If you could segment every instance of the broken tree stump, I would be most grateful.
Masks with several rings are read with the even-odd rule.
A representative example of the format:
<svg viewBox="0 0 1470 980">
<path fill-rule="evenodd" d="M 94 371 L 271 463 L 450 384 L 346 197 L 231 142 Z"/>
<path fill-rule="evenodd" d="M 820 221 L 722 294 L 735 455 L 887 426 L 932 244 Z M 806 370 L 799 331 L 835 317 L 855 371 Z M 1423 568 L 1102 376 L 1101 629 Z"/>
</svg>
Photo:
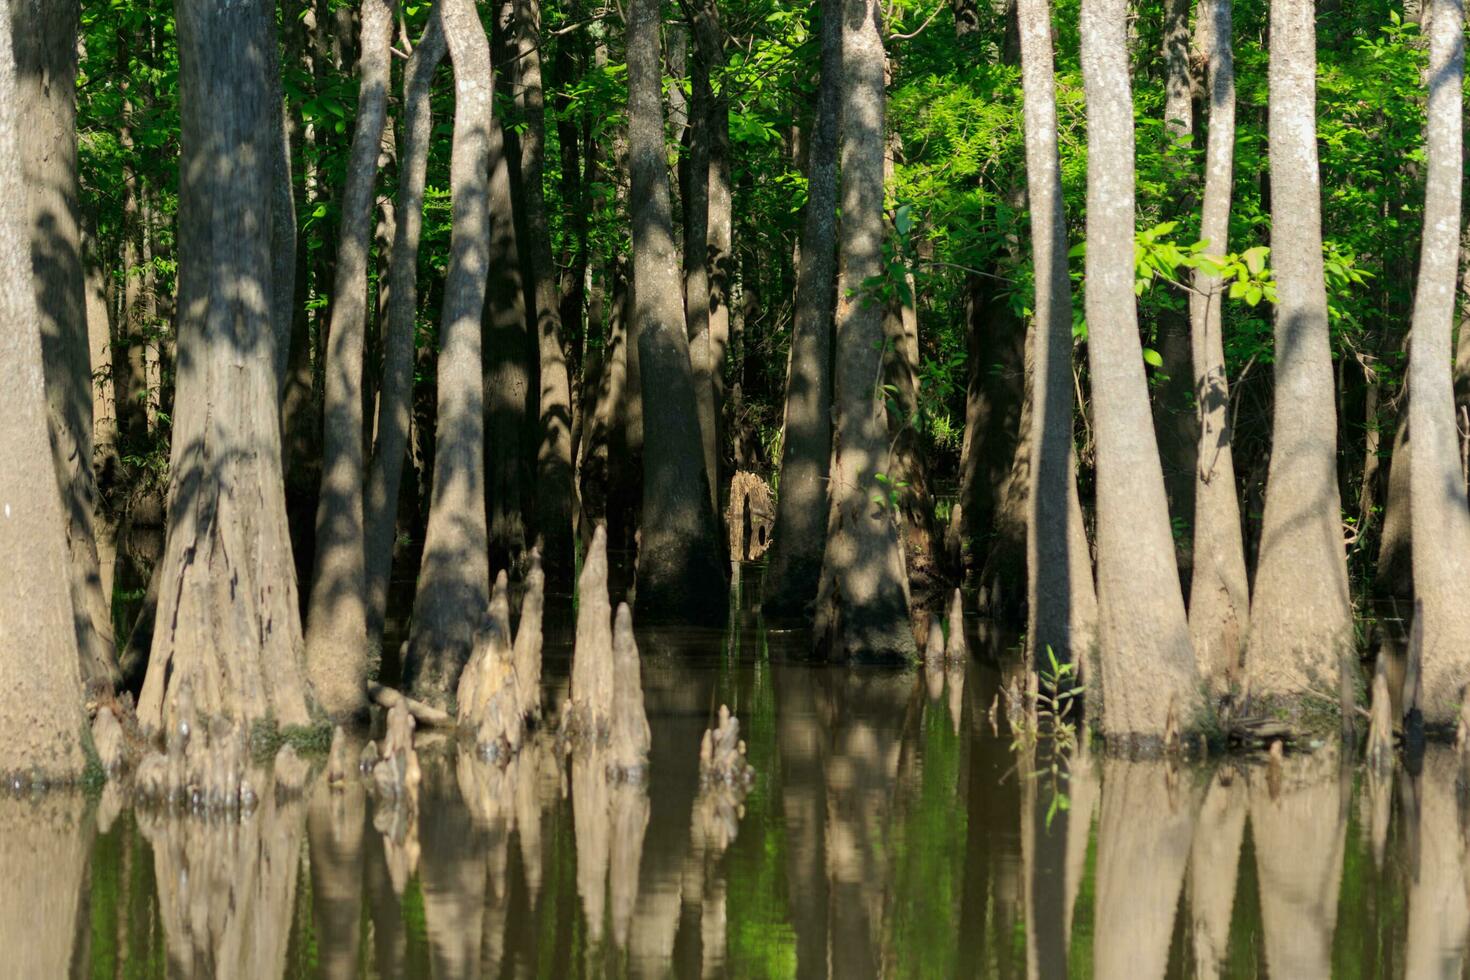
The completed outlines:
<svg viewBox="0 0 1470 980">
<path fill-rule="evenodd" d="M 610 748 L 608 766 L 609 773 L 626 780 L 641 779 L 646 775 L 651 741 L 651 733 L 644 706 L 639 655 L 634 636 L 630 608 L 625 602 L 618 607 L 614 629 L 612 658 L 613 670 L 613 691 Z"/>
<path fill-rule="evenodd" d="M 729 532 L 731 561 L 758 560 L 770 547 L 775 524 L 775 506 L 769 485 L 759 476 L 749 471 L 739 471 L 732 478 L 727 518 Z M 748 521 L 749 533 L 745 530 Z"/>
</svg>

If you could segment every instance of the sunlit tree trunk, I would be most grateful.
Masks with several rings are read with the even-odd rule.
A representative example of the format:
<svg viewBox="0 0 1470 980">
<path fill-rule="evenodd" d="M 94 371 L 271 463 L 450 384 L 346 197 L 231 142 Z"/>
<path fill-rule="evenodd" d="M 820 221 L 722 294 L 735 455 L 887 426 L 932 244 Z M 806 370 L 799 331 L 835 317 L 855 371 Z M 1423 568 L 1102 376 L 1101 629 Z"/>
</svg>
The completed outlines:
<svg viewBox="0 0 1470 980">
<path fill-rule="evenodd" d="M 1195 502 L 1189 623 L 1200 671 L 1216 697 L 1237 679 L 1248 621 L 1249 595 L 1228 412 L 1230 404 L 1223 349 L 1222 280 L 1205 268 L 1196 269 L 1190 299 L 1191 339 L 1199 430 L 1198 464 L 1195 470 Z M 1235 113 L 1231 0 L 1203 0 L 1199 7 L 1198 40 L 1206 69 L 1206 92 L 1209 108 L 1201 239 L 1206 240 L 1205 254 L 1222 256 L 1227 252 L 1234 151 Z"/>
<path fill-rule="evenodd" d="M 1096 641 L 1097 605 L 1090 554 L 1076 486 L 1076 459 L 1073 439 L 1072 312 L 1065 219 L 1060 172 L 1049 0 L 1019 0 L 1018 11 L 1025 105 L 1027 163 L 1035 289 L 1030 463 L 1032 491 L 1029 495 L 1027 577 L 1028 635 L 1033 654 L 1044 665 L 1048 648 L 1060 658 L 1086 659 Z"/>
<path fill-rule="evenodd" d="M 841 271 L 837 288 L 835 376 L 836 433 L 829 495 L 831 510 L 815 624 L 816 643 L 834 660 L 902 660 L 917 655 L 908 610 L 908 583 L 891 499 L 878 476 L 890 470 L 886 410 L 882 387 L 883 310 L 880 299 L 867 294 L 867 284 L 882 274 L 885 88 L 881 14 L 876 0 L 845 0 L 843 11 L 843 63 L 841 185 Z"/>
<path fill-rule="evenodd" d="M 392 0 L 364 0 L 361 11 L 360 86 L 357 115 L 344 190 L 325 385 L 323 468 L 316 521 L 316 560 L 313 567 L 306 637 L 309 674 L 321 705 L 334 719 L 366 711 L 366 685 L 369 666 L 364 524 L 365 462 L 363 440 L 363 376 L 368 294 L 367 268 L 372 234 L 378 159 L 386 117 L 394 7 Z"/>
<path fill-rule="evenodd" d="M 397 223 L 391 255 L 388 323 L 384 339 L 383 381 L 378 402 L 377 437 L 368 484 L 366 507 L 366 577 L 369 595 L 368 641 L 376 644 L 382 636 L 400 488 L 405 464 L 411 418 L 414 359 L 414 325 L 417 302 L 417 271 L 430 133 L 430 89 L 433 76 L 447 49 L 439 10 L 432 9 L 423 33 L 404 67 L 403 142 L 399 164 Z"/>
<path fill-rule="evenodd" d="M 713 509 L 719 511 L 718 492 L 717 427 L 711 359 L 708 248 L 710 154 L 710 120 L 712 97 L 708 62 L 702 51 L 696 51 L 691 66 L 690 76 L 691 96 L 688 107 L 687 154 L 682 167 L 681 187 L 683 196 L 684 234 L 683 264 L 686 317 L 704 462 Z"/>
<path fill-rule="evenodd" d="M 487 278 L 490 235 L 488 205 L 488 153 L 492 115 L 492 82 L 489 42 L 472 0 L 442 0 L 440 13 L 454 71 L 456 91 L 454 134 L 450 168 L 453 226 L 439 333 L 438 396 L 432 499 L 405 667 L 408 688 L 419 698 L 440 707 L 451 704 L 458 677 L 489 605 L 489 576 L 484 491 L 484 435 L 481 322 Z"/>
<path fill-rule="evenodd" d="M 1349 697 L 1353 634 L 1336 467 L 1336 413 L 1322 251 L 1319 173 L 1315 132 L 1315 28 L 1313 0 L 1276 0 L 1271 4 L 1269 129 L 1272 211 L 1272 258 L 1279 299 L 1275 312 L 1275 391 L 1270 462 L 1248 641 L 1247 672 L 1252 695 L 1266 711 L 1275 706 L 1298 709 L 1325 696 L 1332 702 L 1341 684 Z"/>
<path fill-rule="evenodd" d="M 61 496 L 68 553 L 68 577 L 83 680 L 111 686 L 117 681 L 110 599 L 102 590 L 94 524 L 97 490 L 93 467 L 93 386 L 80 232 L 75 93 L 78 5 L 75 0 L 15 0 L 10 13 L 15 42 L 15 95 L 23 186 L 27 200 L 31 265 L 17 273 L 35 286 L 54 459 Z"/>
<path fill-rule="evenodd" d="M 632 0 L 628 10 L 629 146 L 633 232 L 634 315 L 643 409 L 643 501 L 635 601 L 640 619 L 677 618 L 687 621 L 722 621 L 728 611 L 724 569 L 698 428 L 696 401 L 673 230 L 664 140 L 658 3 L 654 0 Z"/>
<path fill-rule="evenodd" d="M 1097 502 L 1099 634 L 1107 738 L 1156 742 L 1172 720 L 1182 732 L 1192 730 L 1202 719 L 1199 685 L 1176 565 L 1158 449 L 1154 434 L 1138 329 L 1134 282 L 1134 126 L 1128 69 L 1126 0 L 1085 0 L 1081 10 L 1082 64 L 1087 100 L 1089 146 L 1087 210 L 1086 307 L 1097 447 Z"/>
<path fill-rule="evenodd" d="M 0 197 L 0 324 L 0 390 L 6 392 L 6 410 L 0 413 L 0 451 L 7 463 L 0 467 L 0 553 L 10 557 L 0 565 L 0 665 L 0 738 L 5 747 L 3 775 L 70 780 L 79 776 L 85 763 L 81 740 L 85 723 L 82 708 L 81 664 L 73 610 L 65 509 L 50 444 L 41 322 L 32 285 L 30 217 L 25 196 L 12 193 Z M 0 179 L 10 189 L 22 186 L 21 144 L 26 136 L 20 128 L 10 5 L 0 6 Z"/>
<path fill-rule="evenodd" d="M 831 402 L 832 331 L 835 299 L 833 283 L 836 272 L 837 143 L 842 79 L 842 0 L 823 0 L 821 7 L 821 73 L 810 143 L 807 188 L 798 271 L 795 318 L 785 403 L 784 428 L 775 531 L 763 581 L 762 612 L 768 618 L 801 618 L 817 596 L 825 541 L 827 509 L 827 485 L 832 443 Z"/>
<path fill-rule="evenodd" d="M 1470 672 L 1470 515 L 1460 463 L 1460 448 L 1451 369 L 1460 237 L 1461 183 L 1463 179 L 1462 90 L 1464 74 L 1463 0 L 1431 0 L 1429 86 L 1426 132 L 1427 178 L 1422 246 L 1410 344 L 1410 424 L 1414 445 L 1411 462 L 1413 548 L 1412 553 L 1416 623 L 1409 655 L 1418 663 L 1418 687 L 1406 707 L 1411 714 L 1417 708 L 1425 725 L 1448 729 L 1456 723 Z"/>
<path fill-rule="evenodd" d="M 722 80 L 715 88 L 708 109 L 708 124 L 710 144 L 708 202 L 709 207 L 707 266 L 710 292 L 709 341 L 709 365 L 717 433 L 722 433 L 725 393 L 724 368 L 731 337 L 731 300 L 734 272 L 731 172 L 731 146 L 729 125 L 730 97 L 726 84 Z M 695 41 L 712 77 L 725 66 L 724 37 L 717 0 L 699 0 L 693 23 Z M 716 435 L 717 451 L 723 444 L 723 437 Z"/>
<path fill-rule="evenodd" d="M 272 321 L 272 170 L 270 150 L 283 122 L 270 75 L 276 41 L 274 7 L 262 0 L 220 6 L 207 0 L 182 0 L 178 5 L 182 139 L 179 216 L 179 365 L 170 466 L 168 528 L 152 652 L 137 712 L 145 731 L 163 727 L 173 691 L 188 681 L 201 716 L 303 726 L 310 718 L 296 580 L 288 537 L 281 463 L 276 335 Z"/>
</svg>

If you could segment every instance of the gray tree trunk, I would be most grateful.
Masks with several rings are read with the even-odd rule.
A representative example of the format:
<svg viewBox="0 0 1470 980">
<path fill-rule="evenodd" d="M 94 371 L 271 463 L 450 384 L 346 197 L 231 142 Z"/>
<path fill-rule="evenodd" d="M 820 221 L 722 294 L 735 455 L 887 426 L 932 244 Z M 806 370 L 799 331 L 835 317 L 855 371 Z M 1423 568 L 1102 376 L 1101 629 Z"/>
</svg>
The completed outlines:
<svg viewBox="0 0 1470 980">
<path fill-rule="evenodd" d="M 697 412 L 673 231 L 664 142 L 658 0 L 632 0 L 628 8 L 629 152 L 633 230 L 634 315 L 643 409 L 643 502 L 635 604 L 641 621 L 672 618 L 697 622 L 722 622 L 728 610 L 723 558 L 705 470 L 698 426 L 689 424 Z"/>
<path fill-rule="evenodd" d="M 1128 65 L 1126 0 L 1085 0 L 1081 9 L 1082 65 L 1087 101 L 1089 148 L 1087 213 L 1086 305 L 1097 451 L 1097 503 L 1099 631 L 1105 732 L 1111 742 L 1153 743 L 1166 733 L 1171 717 L 1182 732 L 1194 729 L 1202 720 L 1199 684 L 1178 576 L 1158 449 L 1154 434 L 1138 328 L 1134 281 L 1134 129 Z"/>
<path fill-rule="evenodd" d="M 456 100 L 450 171 L 453 218 L 450 263 L 444 288 L 438 362 L 438 407 L 431 505 L 405 666 L 406 686 L 414 696 L 438 707 L 451 707 L 458 679 L 489 606 L 489 566 L 484 494 L 484 424 L 480 321 L 485 297 L 489 252 L 488 171 L 493 89 L 489 42 L 472 0 L 441 0 L 440 13 L 455 76 Z"/>
<path fill-rule="evenodd" d="M 1199 430 L 1198 464 L 1195 471 L 1195 502 L 1189 624 L 1199 669 L 1215 697 L 1224 694 L 1238 678 L 1249 614 L 1248 584 L 1231 441 L 1228 385 L 1224 359 L 1222 305 L 1224 283 L 1202 267 L 1195 272 L 1190 300 L 1191 340 Z M 1233 169 L 1235 102 L 1232 39 L 1232 0 L 1202 0 L 1199 8 L 1198 39 L 1205 66 L 1209 110 L 1201 236 L 1210 255 L 1223 256 L 1227 251 Z"/>
<path fill-rule="evenodd" d="M 691 96 L 688 110 L 687 155 L 683 172 L 684 250 L 683 254 L 685 307 L 704 461 L 713 510 L 719 512 L 717 443 L 718 435 L 712 373 L 710 331 L 710 293 L 708 269 L 710 145 L 710 117 L 713 98 L 707 61 L 702 52 L 696 51 L 690 75 Z"/>
<path fill-rule="evenodd" d="M 1426 140 L 1427 177 L 1422 245 L 1410 343 L 1410 424 L 1414 441 L 1411 465 L 1412 556 L 1416 620 L 1410 656 L 1418 661 L 1418 689 L 1406 706 L 1410 714 L 1418 708 L 1426 725 L 1447 730 L 1456 724 L 1470 672 L 1470 516 L 1461 466 L 1452 374 L 1452 334 L 1456 309 L 1463 165 L 1462 92 L 1464 73 L 1463 0 L 1429 0 L 1429 82 Z"/>
<path fill-rule="evenodd" d="M 269 71 L 276 40 L 273 4 L 258 0 L 222 6 L 207 0 L 178 0 L 182 138 L 179 215 L 178 373 L 171 456 L 167 535 L 152 651 L 138 707 L 139 721 L 148 732 L 164 728 L 178 687 L 190 684 L 200 716 L 304 726 L 310 719 L 311 696 L 306 678 L 295 574 L 287 528 L 281 461 L 276 338 L 271 318 L 272 174 L 270 148 L 282 122 Z"/>
<path fill-rule="evenodd" d="M 844 0 L 842 49 L 843 67 L 841 176 L 841 271 L 837 287 L 835 376 L 836 430 L 829 496 L 831 509 L 815 623 L 817 645 L 832 660 L 885 661 L 914 659 L 916 652 L 908 605 L 908 584 L 892 500 L 877 477 L 890 471 L 886 409 L 882 389 L 883 310 L 881 301 L 865 293 L 865 283 L 883 273 L 883 194 L 885 105 L 885 58 L 877 0 Z"/>
<path fill-rule="evenodd" d="M 842 91 L 842 0 L 823 0 L 821 8 L 821 73 L 811 135 L 807 181 L 808 192 L 800 248 L 793 334 L 786 394 L 779 492 L 773 543 L 762 584 L 762 613 L 768 619 L 802 619 L 817 596 L 825 547 L 828 478 L 832 440 L 832 342 L 836 264 L 837 144 Z"/>
<path fill-rule="evenodd" d="M 417 303 L 417 269 L 431 123 L 430 91 L 434 74 L 447 49 L 439 11 L 432 11 L 426 26 L 404 69 L 403 123 L 404 141 L 400 154 L 397 223 L 391 255 L 388 322 L 384 344 L 384 366 L 378 406 L 377 441 L 371 465 L 366 504 L 366 578 L 369 592 L 368 631 L 370 642 L 379 642 L 383 631 L 400 486 L 403 473 L 411 419 L 414 358 L 414 322 Z"/>
<path fill-rule="evenodd" d="M 570 586 L 573 574 L 573 510 L 575 501 L 571 448 L 571 393 L 563 339 L 560 306 L 543 191 L 545 128 L 540 42 L 540 0 L 516 0 L 517 78 L 516 102 L 526 128 L 520 133 L 521 175 L 524 191 L 527 268 L 532 279 L 530 293 L 534 299 L 540 363 L 540 427 L 535 504 L 535 527 L 541 542 L 544 569 L 552 587 Z"/>
<path fill-rule="evenodd" d="M 717 86 L 708 108 L 709 156 L 707 268 L 710 292 L 709 319 L 709 368 L 717 433 L 716 447 L 723 445 L 723 415 L 725 395 L 724 367 L 731 338 L 730 308 L 734 269 L 728 89 L 722 84 Z M 713 75 L 725 66 L 724 41 L 717 0 L 699 0 L 693 23 L 695 41 L 708 69 Z"/>
<path fill-rule="evenodd" d="M 42 338 L 42 323 L 32 286 L 32 220 L 26 199 L 13 193 L 0 197 L 0 323 L 0 389 L 6 392 L 6 410 L 0 413 L 0 451 L 7 463 L 0 467 L 0 553 L 9 557 L 0 566 L 0 670 L 0 738 L 6 747 L 3 768 L 7 786 L 11 777 L 69 780 L 79 777 L 85 764 L 81 736 L 84 726 L 79 641 L 74 624 L 66 510 L 51 452 Z M 9 188 L 20 187 L 24 179 L 20 147 L 38 134 L 21 130 L 20 96 L 11 33 L 14 21 L 9 2 L 0 7 L 0 177 Z"/>
<path fill-rule="evenodd" d="M 391 71 L 390 58 L 395 3 L 391 0 L 364 0 L 361 10 L 358 109 L 344 187 L 325 380 L 323 468 L 316 520 L 316 558 L 313 568 L 306 636 L 308 669 L 320 704 L 335 720 L 367 710 L 366 683 L 370 671 L 364 525 L 365 466 L 363 440 L 363 376 L 368 294 L 367 269 L 373 226 L 378 159 L 384 130 Z"/>
<path fill-rule="evenodd" d="M 93 465 L 93 388 L 79 214 L 75 91 L 78 8 L 77 0 L 15 0 L 10 12 L 15 46 L 15 93 L 22 175 L 27 194 L 32 277 L 39 314 L 54 459 L 64 510 L 70 587 L 83 680 L 111 686 L 118 681 L 109 595 L 103 593 L 94 527 L 97 491 Z"/>
<path fill-rule="evenodd" d="M 1018 0 L 1033 260 L 1036 286 L 1030 454 L 1032 481 L 1028 519 L 1027 576 L 1028 639 L 1038 666 L 1046 664 L 1046 650 L 1074 662 L 1089 660 L 1096 641 L 1097 602 L 1090 554 L 1077 493 L 1075 448 L 1073 439 L 1072 312 L 1063 193 L 1060 172 L 1049 0 Z"/>
<path fill-rule="evenodd" d="M 1275 311 L 1275 391 L 1271 453 L 1247 648 L 1247 673 L 1251 694 L 1268 712 L 1278 705 L 1295 709 L 1333 695 L 1346 680 L 1353 635 L 1336 466 L 1336 413 L 1322 251 L 1319 173 L 1315 132 L 1315 28 L 1313 0 L 1276 0 L 1271 4 L 1268 138 L 1271 158 L 1272 260 L 1280 299 Z M 1331 703 L 1314 707 L 1335 710 Z"/>
</svg>

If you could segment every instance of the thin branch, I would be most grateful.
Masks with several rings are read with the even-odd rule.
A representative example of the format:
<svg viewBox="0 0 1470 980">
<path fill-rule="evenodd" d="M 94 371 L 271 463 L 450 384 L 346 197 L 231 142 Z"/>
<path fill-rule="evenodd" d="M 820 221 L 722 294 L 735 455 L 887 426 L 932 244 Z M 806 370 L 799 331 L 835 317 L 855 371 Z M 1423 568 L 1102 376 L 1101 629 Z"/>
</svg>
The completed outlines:
<svg viewBox="0 0 1470 980">
<path fill-rule="evenodd" d="M 935 18 L 945 4 L 939 3 L 926 19 L 914 31 L 904 34 L 891 34 L 889 40 L 896 41 L 909 40 L 919 35 Z"/>
</svg>

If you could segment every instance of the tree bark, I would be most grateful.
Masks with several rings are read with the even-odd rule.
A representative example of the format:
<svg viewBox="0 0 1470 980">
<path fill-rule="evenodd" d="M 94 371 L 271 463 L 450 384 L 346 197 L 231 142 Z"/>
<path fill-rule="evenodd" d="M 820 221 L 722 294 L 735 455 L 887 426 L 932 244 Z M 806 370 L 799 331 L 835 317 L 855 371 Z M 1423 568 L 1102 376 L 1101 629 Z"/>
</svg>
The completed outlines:
<svg viewBox="0 0 1470 980">
<path fill-rule="evenodd" d="M 1019 0 L 1018 4 L 1034 277 L 1036 282 L 1032 344 L 1033 373 L 1030 454 L 1031 485 L 1027 526 L 1027 583 L 1028 639 L 1036 666 L 1046 665 L 1047 650 L 1076 663 L 1090 658 L 1096 639 L 1097 602 L 1091 560 L 1076 484 L 1076 457 L 1073 439 L 1072 312 L 1063 191 L 1061 182 L 1049 0 Z"/>
<path fill-rule="evenodd" d="M 1191 340 L 1199 430 L 1198 464 L 1195 470 L 1195 502 L 1189 620 L 1199 670 L 1217 698 L 1238 680 L 1249 615 L 1249 593 L 1236 480 L 1231 444 L 1230 401 L 1223 349 L 1223 282 L 1205 268 L 1196 269 L 1190 299 Z M 1222 256 L 1227 252 L 1233 170 L 1235 102 L 1232 38 L 1232 0 L 1203 0 L 1199 10 L 1199 43 L 1206 68 L 1209 109 L 1201 235 L 1209 255 Z"/>
<path fill-rule="evenodd" d="M 821 73 L 811 134 L 807 178 L 807 202 L 803 219 L 792 344 L 787 384 L 776 527 L 762 587 L 762 612 L 768 621 L 803 618 L 817 596 L 826 541 L 827 489 L 832 443 L 832 335 L 835 300 L 837 172 L 838 131 L 842 91 L 842 0 L 823 0 L 821 7 Z"/>
<path fill-rule="evenodd" d="M 207 0 L 180 0 L 177 7 L 182 133 L 179 216 L 179 366 L 171 457 L 167 539 L 152 652 L 137 712 L 145 731 L 165 727 L 175 691 L 190 683 L 200 716 L 301 726 L 310 720 L 311 697 L 306 679 L 296 583 L 287 531 L 281 461 L 275 330 L 270 317 L 272 224 L 270 147 L 282 122 L 269 73 L 276 41 L 273 5 L 257 0 L 222 7 Z"/>
<path fill-rule="evenodd" d="M 1315 29 L 1313 0 L 1275 0 L 1271 7 L 1268 135 L 1271 163 L 1272 258 L 1280 300 L 1275 311 L 1275 393 L 1271 453 L 1247 648 L 1247 671 L 1251 692 L 1268 712 L 1277 704 L 1294 709 L 1332 695 L 1349 677 L 1353 634 L 1336 468 L 1336 414 L 1322 251 L 1319 173 L 1315 132 Z"/>
<path fill-rule="evenodd" d="M 21 169 L 28 206 L 28 233 L 32 275 L 22 269 L 23 281 L 33 283 L 39 318 L 54 463 L 62 497 L 68 553 L 68 577 L 83 680 L 111 686 L 118 681 L 109 596 L 103 594 L 94 528 L 98 492 L 93 467 L 93 382 L 81 248 L 76 127 L 76 41 L 79 14 L 77 0 L 18 0 L 10 10 L 15 42 L 15 90 Z"/>
<path fill-rule="evenodd" d="M 1428 110 L 1426 124 L 1427 177 L 1422 245 L 1410 343 L 1410 426 L 1414 436 L 1411 470 L 1412 557 L 1416 621 L 1409 655 L 1419 663 L 1419 687 L 1406 705 L 1412 723 L 1417 710 L 1427 726 L 1449 730 L 1457 723 L 1470 671 L 1470 515 L 1463 476 L 1451 369 L 1459 255 L 1462 166 L 1462 87 L 1464 75 L 1463 0 L 1431 0 Z"/>
<path fill-rule="evenodd" d="M 1126 0 L 1084 0 L 1081 11 L 1082 63 L 1087 102 L 1089 149 L 1087 209 L 1086 304 L 1097 450 L 1097 502 L 1099 633 L 1106 736 L 1113 742 L 1155 743 L 1166 733 L 1171 717 L 1181 731 L 1191 731 L 1202 721 L 1199 685 L 1179 581 L 1158 449 L 1153 430 L 1138 327 L 1134 283 L 1134 126 L 1128 69 Z"/>
<path fill-rule="evenodd" d="M 530 271 L 530 293 L 534 299 L 540 363 L 540 419 L 534 525 L 541 542 L 544 569 L 552 588 L 570 586 L 573 574 L 573 522 L 574 491 L 570 433 L 572 420 L 570 385 L 563 341 L 560 307 L 543 192 L 545 129 L 540 42 L 540 0 L 516 0 L 516 102 L 525 126 L 519 137 L 527 237 L 523 267 Z"/>
<path fill-rule="evenodd" d="M 411 418 L 414 362 L 414 324 L 417 305 L 417 272 L 431 124 L 430 92 L 434 74 L 447 49 L 439 10 L 432 10 L 422 35 L 404 69 L 403 122 L 404 141 L 400 161 L 396 228 L 391 256 L 388 324 L 384 341 L 383 381 L 378 404 L 377 434 L 366 498 L 365 570 L 369 596 L 368 641 L 379 642 L 383 631 L 400 487 L 405 464 Z"/>
<path fill-rule="evenodd" d="M 628 8 L 629 140 L 636 329 L 644 410 L 643 505 L 637 575 L 636 608 L 641 622 L 671 618 L 699 622 L 722 622 L 728 611 L 724 569 L 697 426 L 687 424 L 697 411 L 675 250 L 664 143 L 657 0 L 632 0 Z"/>
<path fill-rule="evenodd" d="M 843 65 L 841 180 L 841 272 L 837 286 L 835 379 L 836 427 L 830 489 L 830 516 L 817 609 L 816 643 L 833 660 L 880 661 L 911 660 L 917 655 L 909 621 L 908 584 L 892 503 L 876 476 L 889 470 L 886 410 L 882 393 L 883 308 L 880 302 L 865 293 L 865 284 L 883 272 L 884 63 L 885 59 L 877 0 L 844 0 L 842 49 Z"/>
<path fill-rule="evenodd" d="M 699 0 L 693 23 L 695 41 L 713 81 L 718 81 L 708 107 L 709 160 L 707 268 L 710 292 L 709 317 L 709 367 L 717 432 L 716 449 L 723 445 L 723 415 L 725 394 L 724 367 L 731 336 L 730 307 L 734 268 L 729 121 L 729 96 L 724 81 L 716 75 L 725 66 L 724 41 L 717 0 Z"/>
<path fill-rule="evenodd" d="M 308 669 L 318 700 L 331 717 L 338 719 L 366 711 L 365 686 L 371 666 L 367 632 L 364 518 L 365 465 L 363 441 L 363 381 L 368 294 L 367 268 L 373 230 L 378 160 L 386 117 L 394 11 L 394 0 L 364 0 L 361 11 L 358 107 L 343 193 L 325 386 L 323 468 L 316 520 L 316 560 L 313 568 L 306 637 Z"/>
<path fill-rule="evenodd" d="M 438 410 L 431 505 L 405 666 L 407 693 L 433 706 L 449 709 L 460 672 L 471 652 L 474 636 L 487 612 L 490 595 L 484 491 L 484 428 L 480 322 L 485 296 L 489 252 L 488 171 L 493 87 L 488 40 L 472 0 L 441 0 L 440 14 L 455 74 L 456 94 L 454 134 L 450 168 L 453 217 L 450 263 L 444 289 L 438 363 Z"/>
<path fill-rule="evenodd" d="M 712 346 L 709 329 L 710 311 L 710 293 L 708 269 L 708 248 L 711 104 L 713 99 L 709 75 L 709 65 L 702 51 L 695 51 L 690 74 L 691 97 L 688 109 L 687 150 L 683 171 L 684 250 L 683 255 L 685 308 L 704 463 L 713 511 L 719 512 L 717 439 L 718 435 L 711 361 Z"/>
<path fill-rule="evenodd" d="M 535 451 L 528 451 L 529 419 L 536 406 L 530 361 L 531 343 L 527 318 L 520 256 L 505 133 L 499 120 L 492 123 L 490 134 L 490 263 L 484 319 L 486 416 L 487 420 L 487 505 L 492 567 L 508 567 L 519 562 L 527 545 L 526 509 L 532 481 L 528 463 Z"/>
<path fill-rule="evenodd" d="M 29 247 L 34 223 L 25 198 L 12 193 L 0 197 L 0 323 L 0 389 L 7 393 L 6 411 L 0 413 L 0 451 L 7 463 L 0 467 L 0 553 L 11 557 L 0 565 L 0 668 L 6 676 L 0 692 L 0 738 L 6 746 L 4 776 L 51 781 L 76 779 L 84 768 L 81 657 L 74 619 L 65 507 L 51 451 L 42 339 L 42 321 L 31 284 L 33 258 Z M 36 134 L 23 131 L 11 30 L 16 26 L 11 9 L 0 7 L 0 176 L 11 189 L 25 185 L 20 146 Z"/>
</svg>

